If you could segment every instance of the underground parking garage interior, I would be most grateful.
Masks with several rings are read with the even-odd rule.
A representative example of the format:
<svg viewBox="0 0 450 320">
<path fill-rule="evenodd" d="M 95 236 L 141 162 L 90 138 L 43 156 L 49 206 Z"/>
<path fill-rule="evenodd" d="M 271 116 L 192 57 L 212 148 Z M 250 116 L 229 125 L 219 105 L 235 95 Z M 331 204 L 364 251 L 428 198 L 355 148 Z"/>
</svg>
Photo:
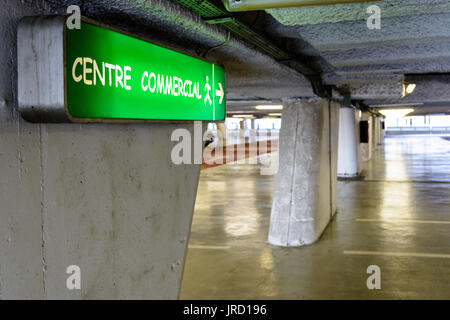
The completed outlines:
<svg viewBox="0 0 450 320">
<path fill-rule="evenodd" d="M 351 1 L 325 0 L 83 0 L 2 0 L 0 12 L 0 204 L 0 300 L 175 300 L 189 308 L 180 310 L 178 316 L 246 315 L 250 319 L 268 311 L 272 300 L 450 300 L 450 2 L 442 0 Z M 242 310 L 237 301 L 221 310 L 194 301 L 251 300 Z"/>
</svg>

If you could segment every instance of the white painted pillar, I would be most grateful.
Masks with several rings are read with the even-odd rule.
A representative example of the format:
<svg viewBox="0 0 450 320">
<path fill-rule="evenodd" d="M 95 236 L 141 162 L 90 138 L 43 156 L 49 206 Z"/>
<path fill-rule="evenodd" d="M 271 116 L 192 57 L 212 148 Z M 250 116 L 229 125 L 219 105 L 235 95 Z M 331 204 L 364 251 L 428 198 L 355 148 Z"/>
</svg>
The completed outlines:
<svg viewBox="0 0 450 320">
<path fill-rule="evenodd" d="M 340 110 L 340 116 L 339 135 L 338 166 L 337 175 L 340 177 L 354 177 L 359 175 L 361 171 L 360 161 L 361 157 L 360 155 L 359 130 L 359 117 L 353 108 L 349 107 L 342 107 Z"/>
<path fill-rule="evenodd" d="M 384 136 L 382 126 L 382 118 L 380 117 L 376 117 L 376 144 L 377 146 L 382 145 L 382 143 Z"/>
<path fill-rule="evenodd" d="M 217 129 L 218 133 L 220 140 L 219 138 L 218 146 L 225 146 L 227 145 L 228 133 L 226 124 L 225 122 L 223 123 L 217 123 Z"/>
<path fill-rule="evenodd" d="M 375 149 L 376 151 L 376 124 L 377 118 L 374 116 L 371 117 L 372 121 L 372 127 L 370 133 L 371 131 L 371 145 L 372 153 Z"/>
<path fill-rule="evenodd" d="M 17 112 L 16 98 L 17 88 L 17 50 L 16 45 L 17 23 L 24 16 L 50 14 L 49 7 L 42 1 L 1 1 L 0 30 L 2 35 L 0 87 L 0 299 L 177 299 L 179 292 L 201 165 L 197 164 L 175 165 L 171 160 L 171 150 L 177 143 L 171 141 L 171 133 L 179 127 L 194 132 L 193 124 L 186 125 L 162 123 L 128 124 L 37 124 L 25 122 Z M 67 267 L 72 265 L 80 266 L 81 289 L 70 290 L 66 287 Z"/>
<path fill-rule="evenodd" d="M 374 140 L 375 150 L 377 146 L 379 141 L 379 128 L 380 130 L 379 125 L 378 119 L 376 116 L 374 119 Z"/>
<path fill-rule="evenodd" d="M 245 119 L 244 119 L 239 122 L 239 129 L 240 127 L 239 133 L 240 143 L 244 143 L 245 141 Z"/>
<path fill-rule="evenodd" d="M 284 101 L 285 107 L 283 111 L 279 142 L 279 169 L 276 175 L 269 233 L 269 244 L 283 246 L 301 246 L 316 242 L 336 211 L 336 171 L 337 153 L 338 111 L 339 105 L 335 103 L 328 104 L 328 100 L 314 100 L 290 99 Z"/>
</svg>

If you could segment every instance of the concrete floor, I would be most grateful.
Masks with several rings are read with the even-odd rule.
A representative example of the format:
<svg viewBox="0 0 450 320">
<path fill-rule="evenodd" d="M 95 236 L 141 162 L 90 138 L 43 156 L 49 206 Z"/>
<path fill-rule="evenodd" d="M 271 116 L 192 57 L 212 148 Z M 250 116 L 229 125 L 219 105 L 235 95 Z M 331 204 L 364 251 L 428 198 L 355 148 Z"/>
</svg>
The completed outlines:
<svg viewBox="0 0 450 320">
<path fill-rule="evenodd" d="M 327 228 L 320 241 L 314 245 L 297 248 L 281 248 L 268 245 L 267 241 L 274 176 L 261 176 L 257 165 L 228 165 L 202 170 L 180 299 L 450 299 L 450 141 L 437 136 L 397 136 L 386 138 L 385 143 L 364 166 L 364 181 L 339 181 L 338 213 L 335 219 Z M 366 270 L 369 265 L 378 265 L 381 269 L 381 290 L 368 290 L 366 286 L 367 277 Z"/>
</svg>

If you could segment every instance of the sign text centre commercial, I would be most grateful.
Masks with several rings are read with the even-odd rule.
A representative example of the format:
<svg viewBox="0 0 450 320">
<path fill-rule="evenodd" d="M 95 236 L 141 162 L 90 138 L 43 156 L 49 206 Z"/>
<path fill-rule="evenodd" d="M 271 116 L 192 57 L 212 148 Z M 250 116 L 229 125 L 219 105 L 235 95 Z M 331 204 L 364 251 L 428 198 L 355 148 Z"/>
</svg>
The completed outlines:
<svg viewBox="0 0 450 320">
<path fill-rule="evenodd" d="M 98 63 L 95 59 L 88 57 L 77 57 L 72 64 L 72 77 L 75 82 L 79 83 L 81 82 L 89 86 L 94 86 L 98 85 L 119 88 L 126 90 L 133 90 L 131 83 L 132 73 L 133 68 L 130 66 L 114 64 L 102 61 Z M 150 71 L 144 71 L 140 76 L 140 89 L 151 94 L 178 96 L 196 99 L 201 99 L 200 88 L 200 82 L 187 79 L 183 79 L 175 75 L 167 75 Z M 207 76 L 204 90 L 206 94 L 212 94 L 209 83 L 209 79 Z"/>
</svg>

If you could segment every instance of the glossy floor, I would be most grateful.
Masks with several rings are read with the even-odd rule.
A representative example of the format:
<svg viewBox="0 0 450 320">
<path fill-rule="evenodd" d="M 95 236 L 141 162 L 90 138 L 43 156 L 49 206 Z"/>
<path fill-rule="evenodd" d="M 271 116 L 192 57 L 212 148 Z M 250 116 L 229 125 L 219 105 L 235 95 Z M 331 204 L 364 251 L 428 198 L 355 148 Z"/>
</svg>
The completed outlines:
<svg viewBox="0 0 450 320">
<path fill-rule="evenodd" d="M 260 175 L 259 166 L 247 164 L 235 165 L 230 164 L 203 170 L 201 176 L 181 293 L 181 299 L 426 299 L 450 299 L 450 141 L 437 136 L 398 136 L 386 138 L 384 146 L 374 153 L 371 161 L 365 164 L 363 181 L 338 181 L 338 214 L 325 231 L 320 241 L 313 245 L 297 248 L 281 248 L 268 245 L 267 241 L 274 176 Z M 366 272 L 369 265 L 378 265 L 381 270 L 381 290 L 369 290 L 365 284 L 369 276 Z"/>
</svg>

